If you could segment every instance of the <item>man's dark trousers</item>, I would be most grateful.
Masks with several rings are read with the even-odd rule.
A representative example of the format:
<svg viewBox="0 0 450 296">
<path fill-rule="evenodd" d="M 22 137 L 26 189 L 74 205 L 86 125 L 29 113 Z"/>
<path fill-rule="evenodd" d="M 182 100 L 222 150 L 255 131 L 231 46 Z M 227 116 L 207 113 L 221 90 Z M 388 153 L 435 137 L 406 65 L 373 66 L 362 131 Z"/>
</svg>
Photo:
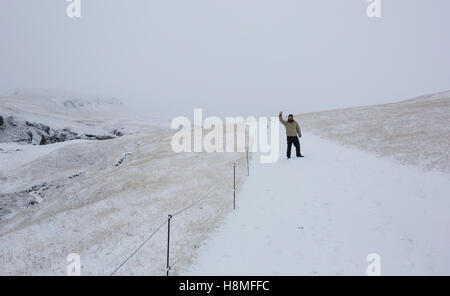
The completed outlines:
<svg viewBox="0 0 450 296">
<path fill-rule="evenodd" d="M 299 157 L 301 156 L 299 139 L 298 138 L 297 136 L 288 136 L 287 139 L 287 158 L 290 158 L 291 154 L 291 148 L 293 143 L 296 149 L 296 156 Z"/>
</svg>

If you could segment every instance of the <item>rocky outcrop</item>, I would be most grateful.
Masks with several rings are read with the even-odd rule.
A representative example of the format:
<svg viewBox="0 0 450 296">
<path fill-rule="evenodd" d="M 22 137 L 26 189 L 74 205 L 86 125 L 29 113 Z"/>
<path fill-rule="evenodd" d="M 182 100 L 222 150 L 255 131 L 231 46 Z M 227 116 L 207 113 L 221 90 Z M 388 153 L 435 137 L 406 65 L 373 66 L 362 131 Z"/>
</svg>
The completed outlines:
<svg viewBox="0 0 450 296">
<path fill-rule="evenodd" d="M 3 126 L 4 122 L 3 118 L 4 117 L 0 116 L 0 127 Z"/>
<path fill-rule="evenodd" d="M 132 155 L 132 153 L 126 153 L 124 156 L 119 159 L 115 165 L 117 167 L 121 166 L 123 162 L 124 162 L 126 158 Z"/>
<path fill-rule="evenodd" d="M 97 140 L 104 140 L 116 138 L 119 134 L 118 132 L 101 134 L 94 134 L 78 133 L 67 128 L 61 129 L 55 129 L 45 124 L 26 121 L 9 116 L 1 126 L 0 133 L 0 142 L 19 142 L 36 145 L 44 145 L 78 139 Z"/>
<path fill-rule="evenodd" d="M 118 129 L 115 129 L 110 132 L 110 133 L 116 136 L 120 137 L 124 135 L 124 133 Z"/>
<path fill-rule="evenodd" d="M 0 222 L 7 217 L 12 213 L 16 212 L 21 209 L 25 209 L 29 207 L 37 205 L 44 201 L 47 197 L 48 193 L 65 186 L 68 182 L 67 181 L 73 180 L 81 176 L 83 172 L 79 172 L 69 176 L 58 179 L 51 182 L 43 182 L 39 184 L 34 185 L 23 190 L 7 193 L 0 193 Z"/>
</svg>

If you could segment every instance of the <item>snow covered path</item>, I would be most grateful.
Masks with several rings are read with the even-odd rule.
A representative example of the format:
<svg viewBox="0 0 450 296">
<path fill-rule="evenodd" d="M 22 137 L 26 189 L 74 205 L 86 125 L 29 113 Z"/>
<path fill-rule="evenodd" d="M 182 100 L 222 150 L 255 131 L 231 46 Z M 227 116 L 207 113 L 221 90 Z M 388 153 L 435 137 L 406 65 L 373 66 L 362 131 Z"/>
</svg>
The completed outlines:
<svg viewBox="0 0 450 296">
<path fill-rule="evenodd" d="M 424 172 L 415 167 L 403 166 L 361 151 L 337 145 L 307 133 L 301 140 L 302 150 L 306 158 L 285 160 L 284 149 L 284 139 L 281 146 L 280 161 L 274 164 L 260 164 L 258 155 L 254 155 L 251 170 L 251 175 L 237 195 L 237 210 L 228 216 L 226 222 L 199 250 L 199 255 L 185 275 L 365 275 L 367 266 L 366 258 L 369 253 L 378 253 L 381 257 L 381 275 L 450 274 L 450 199 L 448 195 L 450 188 L 449 176 L 442 173 Z"/>
</svg>

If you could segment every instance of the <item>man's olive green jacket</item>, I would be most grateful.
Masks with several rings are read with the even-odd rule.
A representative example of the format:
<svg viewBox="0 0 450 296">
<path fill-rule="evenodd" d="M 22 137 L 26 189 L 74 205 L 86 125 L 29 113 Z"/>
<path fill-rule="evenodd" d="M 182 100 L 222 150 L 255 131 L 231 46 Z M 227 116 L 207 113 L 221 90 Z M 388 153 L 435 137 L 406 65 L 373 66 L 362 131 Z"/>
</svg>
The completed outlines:
<svg viewBox="0 0 450 296">
<path fill-rule="evenodd" d="M 281 123 L 285 126 L 286 130 L 286 135 L 289 137 L 296 137 L 297 135 L 297 133 L 300 138 L 302 136 L 300 127 L 297 121 L 293 120 L 292 122 L 285 121 L 282 117 L 283 116 L 279 116 L 279 119 Z"/>
</svg>

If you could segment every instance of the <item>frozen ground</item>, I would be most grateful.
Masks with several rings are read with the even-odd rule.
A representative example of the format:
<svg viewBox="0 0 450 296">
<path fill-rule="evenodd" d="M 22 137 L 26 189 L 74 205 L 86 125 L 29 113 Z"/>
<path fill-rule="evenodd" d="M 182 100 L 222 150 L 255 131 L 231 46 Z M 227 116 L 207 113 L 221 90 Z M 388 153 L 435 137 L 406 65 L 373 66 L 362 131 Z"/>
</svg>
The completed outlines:
<svg viewBox="0 0 450 296">
<path fill-rule="evenodd" d="M 369 253 L 378 253 L 381 257 L 381 271 L 383 275 L 450 275 L 450 254 L 448 250 L 450 243 L 450 184 L 448 174 L 436 172 L 424 171 L 418 168 L 399 164 L 353 148 L 340 146 L 306 132 L 302 140 L 302 148 L 305 158 L 286 160 L 283 153 L 279 162 L 274 164 L 260 164 L 256 161 L 252 161 L 251 174 L 238 197 L 238 209 L 229 215 L 225 223 L 199 250 L 200 255 L 183 274 L 188 275 L 365 275 L 368 264 L 365 259 Z"/>
</svg>

